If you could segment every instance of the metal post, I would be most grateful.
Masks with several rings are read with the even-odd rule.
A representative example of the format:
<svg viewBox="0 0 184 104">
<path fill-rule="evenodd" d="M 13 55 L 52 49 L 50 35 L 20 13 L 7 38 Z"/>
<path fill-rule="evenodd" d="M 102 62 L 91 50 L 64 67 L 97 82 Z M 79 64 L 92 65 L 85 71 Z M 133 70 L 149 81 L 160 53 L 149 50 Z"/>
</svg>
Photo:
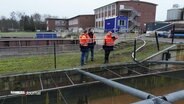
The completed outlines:
<svg viewBox="0 0 184 104">
<path fill-rule="evenodd" d="M 136 60 L 136 38 L 134 41 L 134 58 L 132 59 Z"/>
<path fill-rule="evenodd" d="M 54 40 L 54 67 L 56 70 L 56 44 Z"/>
<path fill-rule="evenodd" d="M 155 32 L 155 35 L 157 47 L 158 52 L 160 50 L 159 45 L 158 37 L 157 32 Z"/>
<path fill-rule="evenodd" d="M 121 84 L 117 82 L 112 81 L 108 79 L 101 77 L 91 73 L 83 71 L 84 70 L 76 69 L 77 71 L 85 75 L 101 82 L 110 86 L 118 89 L 124 92 L 132 95 L 137 97 L 141 99 L 145 99 L 143 100 L 155 97 L 154 95 L 150 94 L 134 88 Z"/>
<path fill-rule="evenodd" d="M 168 50 L 165 55 L 165 60 L 168 61 L 170 57 L 170 54 Z M 165 71 L 169 70 L 168 69 L 168 64 L 165 64 Z"/>
<path fill-rule="evenodd" d="M 174 35 L 175 31 L 175 26 L 174 23 L 171 31 L 172 41 L 172 45 L 174 43 L 175 33 Z"/>
</svg>

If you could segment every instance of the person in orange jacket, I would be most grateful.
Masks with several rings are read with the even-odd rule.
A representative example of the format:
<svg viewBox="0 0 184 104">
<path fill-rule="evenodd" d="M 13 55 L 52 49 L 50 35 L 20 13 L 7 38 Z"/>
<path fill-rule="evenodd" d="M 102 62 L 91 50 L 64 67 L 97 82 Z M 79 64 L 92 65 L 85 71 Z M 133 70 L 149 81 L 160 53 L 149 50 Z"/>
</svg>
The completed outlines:
<svg viewBox="0 0 184 104">
<path fill-rule="evenodd" d="M 87 30 L 83 30 L 85 31 L 79 36 L 80 47 L 81 55 L 81 60 L 80 63 L 82 67 L 84 64 L 85 58 L 88 51 L 88 47 L 89 37 L 87 33 Z"/>
<path fill-rule="evenodd" d="M 89 51 L 91 54 L 91 61 L 94 61 L 94 47 L 96 44 L 96 38 L 95 34 L 91 31 L 91 27 L 89 30 L 88 28 L 88 34 L 89 38 L 88 47 L 89 48 L 86 56 L 86 62 L 88 59 Z"/>
<path fill-rule="evenodd" d="M 116 36 L 112 36 L 112 32 L 110 31 L 105 35 L 104 39 L 104 43 L 103 48 L 105 52 L 104 61 L 104 63 L 108 63 L 109 61 L 109 56 L 111 51 L 113 51 L 114 45 L 115 40 L 119 38 Z"/>
</svg>

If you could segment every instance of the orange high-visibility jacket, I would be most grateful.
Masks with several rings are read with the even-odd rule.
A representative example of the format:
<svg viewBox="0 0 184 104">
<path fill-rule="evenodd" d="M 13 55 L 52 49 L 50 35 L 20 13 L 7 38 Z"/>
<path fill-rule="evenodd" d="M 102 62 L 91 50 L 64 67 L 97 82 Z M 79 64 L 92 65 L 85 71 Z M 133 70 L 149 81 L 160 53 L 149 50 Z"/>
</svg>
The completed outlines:
<svg viewBox="0 0 184 104">
<path fill-rule="evenodd" d="M 96 42 L 96 36 L 94 34 L 92 38 L 90 36 L 89 38 L 89 42 L 87 43 L 92 43 Z"/>
<path fill-rule="evenodd" d="M 84 34 L 84 33 L 79 36 L 80 45 L 83 46 L 88 46 L 89 38 L 88 34 Z"/>
<path fill-rule="evenodd" d="M 116 36 L 114 40 L 112 37 L 112 32 L 109 32 L 105 35 L 104 40 L 104 45 L 107 46 L 114 46 L 114 42 L 117 38 Z"/>
</svg>

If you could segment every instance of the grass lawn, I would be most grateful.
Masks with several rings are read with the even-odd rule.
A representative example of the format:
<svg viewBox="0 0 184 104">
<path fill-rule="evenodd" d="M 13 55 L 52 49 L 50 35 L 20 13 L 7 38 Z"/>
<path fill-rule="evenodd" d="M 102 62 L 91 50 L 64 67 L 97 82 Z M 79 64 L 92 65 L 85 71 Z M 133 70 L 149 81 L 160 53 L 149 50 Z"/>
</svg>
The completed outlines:
<svg viewBox="0 0 184 104">
<path fill-rule="evenodd" d="M 53 55 L 41 55 L 37 56 L 32 56 L 16 57 L 4 58 L 0 60 L 0 74 L 16 73 L 23 72 L 30 72 L 48 70 L 55 70 L 54 67 L 54 59 Z M 131 43 L 123 43 L 118 46 L 110 55 L 110 63 L 121 62 L 123 63 L 128 62 L 132 62 L 131 53 L 132 55 L 133 49 L 133 42 Z M 57 54 L 57 69 L 64 69 L 68 68 L 79 67 L 80 63 L 80 52 L 75 52 L 77 53 L 67 53 Z M 157 50 L 155 43 L 151 42 L 149 42 L 144 49 L 143 49 L 137 53 L 137 59 L 141 60 L 149 56 L 150 55 L 151 55 L 158 51 Z M 104 54 L 103 50 L 101 50 L 95 52 L 95 61 L 93 62 L 89 61 L 86 66 L 91 66 L 98 65 L 96 66 L 103 64 Z M 171 45 L 169 44 L 163 43 L 162 45 L 161 43 L 160 49 L 163 49 Z M 140 46 L 141 44 L 142 43 L 137 44 Z"/>
<path fill-rule="evenodd" d="M 0 37 L 35 37 L 36 32 L 0 32 Z"/>
</svg>

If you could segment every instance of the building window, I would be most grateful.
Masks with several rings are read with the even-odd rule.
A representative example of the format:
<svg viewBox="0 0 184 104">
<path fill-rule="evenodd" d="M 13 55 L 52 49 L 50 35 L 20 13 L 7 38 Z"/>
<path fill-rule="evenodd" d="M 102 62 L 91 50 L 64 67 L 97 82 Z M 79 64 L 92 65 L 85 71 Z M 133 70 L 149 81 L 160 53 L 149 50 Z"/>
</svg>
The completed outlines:
<svg viewBox="0 0 184 104">
<path fill-rule="evenodd" d="M 56 20 L 55 23 L 56 26 L 61 26 L 61 24 L 62 24 L 60 20 Z"/>
<path fill-rule="evenodd" d="M 103 8 L 101 8 L 100 11 L 101 17 L 100 18 L 104 17 L 103 16 Z"/>
<path fill-rule="evenodd" d="M 98 23 L 98 29 L 100 26 L 100 20 Z"/>
<path fill-rule="evenodd" d="M 107 17 L 107 11 L 105 11 L 105 17 Z"/>
<path fill-rule="evenodd" d="M 111 14 L 111 5 L 109 5 L 108 8 L 108 15 L 110 18 Z"/>
<path fill-rule="evenodd" d="M 108 17 L 108 6 L 106 6 L 106 17 Z"/>
<path fill-rule="evenodd" d="M 124 20 L 118 20 L 118 26 L 126 26 L 126 21 Z"/>
<path fill-rule="evenodd" d="M 104 24 L 104 21 L 102 21 L 102 28 Z"/>
<path fill-rule="evenodd" d="M 112 12 L 112 16 L 115 16 L 115 9 L 113 9 Z"/>
<path fill-rule="evenodd" d="M 113 4 L 112 7 L 112 16 L 115 16 L 115 12 L 116 8 L 115 10 L 115 4 Z"/>
<path fill-rule="evenodd" d="M 98 27 L 98 22 L 96 22 L 96 26 L 94 27 Z"/>
</svg>

